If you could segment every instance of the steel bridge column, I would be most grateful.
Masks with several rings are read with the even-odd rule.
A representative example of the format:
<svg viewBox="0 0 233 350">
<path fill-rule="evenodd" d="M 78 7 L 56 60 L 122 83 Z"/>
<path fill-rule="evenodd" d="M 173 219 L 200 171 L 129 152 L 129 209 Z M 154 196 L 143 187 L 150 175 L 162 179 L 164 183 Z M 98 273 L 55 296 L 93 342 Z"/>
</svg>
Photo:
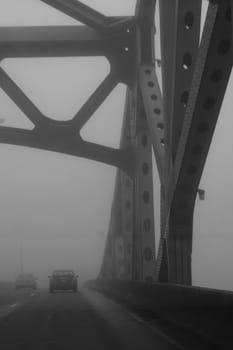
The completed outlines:
<svg viewBox="0 0 233 350">
<path fill-rule="evenodd" d="M 191 267 L 192 243 L 192 223 L 185 225 L 177 225 L 175 222 L 172 226 L 172 234 L 167 242 L 168 256 L 169 281 L 169 282 L 176 283 L 185 284 L 190 285 L 192 281 L 191 278 L 192 274 Z"/>
<path fill-rule="evenodd" d="M 101 273 L 99 277 L 108 278 L 113 278 L 131 280 L 133 271 L 133 207 L 134 209 L 133 200 L 133 179 L 122 170 L 118 169 L 116 175 L 115 187 L 113 203 L 111 212 L 110 227 L 108 234 L 106 248 L 102 266 L 102 270 L 108 271 L 108 274 Z M 128 90 L 126 98 L 123 122 L 121 137 L 120 148 L 123 148 L 132 146 L 132 121 L 133 117 L 132 110 L 132 93 Z"/>
<path fill-rule="evenodd" d="M 135 114 L 134 128 L 135 138 L 135 146 L 137 153 L 137 166 L 136 175 L 134 179 L 134 264 L 133 279 L 151 281 L 154 279 L 155 265 L 155 245 L 154 222 L 153 194 L 152 165 L 152 146 L 145 112 L 140 94 L 137 98 Z"/>
<path fill-rule="evenodd" d="M 171 200 L 175 184 L 172 179 L 174 170 L 174 164 L 180 139 L 186 109 L 199 45 L 201 9 L 201 1 L 183 0 L 161 0 L 160 5 L 161 33 L 162 67 L 163 87 L 163 96 L 165 120 L 165 172 L 166 180 L 164 188 L 161 191 L 161 230 L 162 235 L 160 245 L 158 257 L 157 278 L 161 281 L 168 281 L 185 284 L 191 284 L 191 264 L 192 242 L 192 219 L 193 213 L 190 213 L 190 219 L 188 223 L 183 224 L 176 212 L 177 208 L 174 207 Z M 169 16 L 168 13 L 173 13 L 173 16 Z"/>
</svg>

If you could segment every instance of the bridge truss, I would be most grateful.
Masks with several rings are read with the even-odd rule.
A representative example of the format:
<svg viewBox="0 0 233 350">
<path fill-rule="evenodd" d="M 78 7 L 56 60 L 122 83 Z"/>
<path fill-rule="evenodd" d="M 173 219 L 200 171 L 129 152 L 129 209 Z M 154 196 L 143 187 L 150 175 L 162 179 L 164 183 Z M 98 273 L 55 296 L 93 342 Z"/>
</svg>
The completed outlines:
<svg viewBox="0 0 233 350">
<path fill-rule="evenodd" d="M 183 284 L 191 284 L 191 265 L 194 206 L 199 184 L 232 68 L 232 10 L 233 2 L 229 0 L 212 0 L 208 2 L 208 8 L 203 31 L 201 36 L 201 9 L 203 0 L 158 0 L 159 6 L 161 48 L 161 61 L 156 59 L 154 39 L 156 32 L 154 21 L 156 5 L 156 0 L 137 0 L 135 16 L 121 17 L 108 17 L 76 0 L 38 0 L 61 11 L 85 25 L 42 27 L 0 27 L 0 49 L 1 59 L 16 57 L 40 57 L 105 56 L 111 64 L 110 73 L 72 119 L 67 121 L 52 120 L 42 113 L 0 66 L 0 87 L 26 115 L 34 125 L 33 130 L 27 130 L 0 126 L 0 142 L 49 150 L 91 159 L 118 167 L 108 235 L 100 274 L 100 278 L 171 282 Z M 121 138 L 120 150 L 82 140 L 80 133 L 82 128 L 119 82 L 127 84 L 127 91 Z M 161 235 L 157 254 L 155 258 L 155 245 L 152 160 L 155 156 L 161 188 L 160 199 L 161 203 L 160 214 Z M 162 75 L 162 91 L 159 84 L 155 67 L 157 62 L 161 63 Z"/>
</svg>

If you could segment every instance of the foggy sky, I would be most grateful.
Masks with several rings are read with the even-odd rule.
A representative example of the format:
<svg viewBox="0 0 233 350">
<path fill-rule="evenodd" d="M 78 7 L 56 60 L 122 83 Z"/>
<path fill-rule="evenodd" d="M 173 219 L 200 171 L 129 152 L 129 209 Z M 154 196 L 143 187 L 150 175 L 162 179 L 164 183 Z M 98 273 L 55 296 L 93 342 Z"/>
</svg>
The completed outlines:
<svg viewBox="0 0 233 350">
<path fill-rule="evenodd" d="M 20 270 L 20 245 L 23 251 L 25 271 L 36 273 L 40 282 L 45 284 L 52 269 L 62 267 L 73 268 L 83 279 L 96 277 L 100 267 L 109 222 L 116 170 L 113 167 L 87 160 L 50 152 L 15 146 L 0 144 L 1 173 L 0 204 L 0 280 L 13 280 Z M 224 103 L 200 186 L 206 190 L 206 201 L 197 200 L 194 224 L 193 257 L 193 284 L 217 288 L 233 289 L 233 235 L 232 231 L 233 223 L 232 207 L 233 201 L 232 179 L 233 175 L 233 164 L 231 155 L 233 147 L 233 141 L 231 136 L 232 124 L 232 109 L 231 82 Z M 12 59 L 3 61 L 2 65 L 8 73 L 24 90 L 40 109 L 50 117 L 61 120 L 71 118 L 109 70 L 109 63 L 103 58 L 68 58 L 64 59 Z M 118 148 L 123 111 L 125 86 L 119 85 L 82 131 L 83 138 Z M 0 0 L 0 25 L 72 25 L 78 23 L 37 0 Z M 5 119 L 4 125 L 30 128 L 31 124 L 1 90 L 0 93 L 0 117 Z M 119 15 L 132 14 L 134 10 L 135 0 L 90 0 L 84 2 L 109 15 Z M 158 181 L 155 179 L 155 208 L 158 218 Z M 156 238 L 158 238 L 159 221 L 155 218 Z"/>
</svg>

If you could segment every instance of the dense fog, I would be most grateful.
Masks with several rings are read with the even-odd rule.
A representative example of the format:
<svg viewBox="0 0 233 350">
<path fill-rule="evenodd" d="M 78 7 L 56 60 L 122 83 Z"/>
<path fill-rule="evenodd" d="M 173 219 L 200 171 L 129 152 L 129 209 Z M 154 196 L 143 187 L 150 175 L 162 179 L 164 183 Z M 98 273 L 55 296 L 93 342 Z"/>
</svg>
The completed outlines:
<svg viewBox="0 0 233 350">
<path fill-rule="evenodd" d="M 79 275 L 81 281 L 97 277 L 101 264 L 110 216 L 116 170 L 112 167 L 91 161 L 55 153 L 16 146 L 0 144 L 1 171 L 0 176 L 0 280 L 13 281 L 20 271 L 29 272 L 36 274 L 40 286 L 47 286 L 48 276 L 54 268 L 73 268 Z M 200 185 L 205 191 L 205 201 L 197 199 L 194 224 L 193 255 L 193 280 L 195 285 L 199 285 L 233 290 L 233 275 L 232 271 L 233 259 L 232 249 L 233 245 L 232 220 L 233 190 L 232 182 L 233 174 L 232 147 L 232 98 L 230 82 L 217 126 L 210 152 Z M 103 79 L 109 71 L 109 64 L 105 58 L 69 58 L 65 59 L 13 59 L 5 60 L 0 64 L 42 111 L 52 118 L 61 120 L 71 118 Z M 75 21 L 37 0 L 0 0 L 0 26 L 43 25 L 75 25 Z M 119 147 L 120 134 L 124 103 L 125 86 L 119 85 L 82 131 L 83 138 L 99 143 Z M 0 89 L 0 122 L 4 125 L 31 128 L 31 123 Z M 133 14 L 136 0 L 97 0 L 89 0 L 84 2 L 109 15 Z M 159 213 L 158 207 L 159 199 L 158 181 L 155 177 L 155 222 L 157 245 L 158 247 Z"/>
</svg>

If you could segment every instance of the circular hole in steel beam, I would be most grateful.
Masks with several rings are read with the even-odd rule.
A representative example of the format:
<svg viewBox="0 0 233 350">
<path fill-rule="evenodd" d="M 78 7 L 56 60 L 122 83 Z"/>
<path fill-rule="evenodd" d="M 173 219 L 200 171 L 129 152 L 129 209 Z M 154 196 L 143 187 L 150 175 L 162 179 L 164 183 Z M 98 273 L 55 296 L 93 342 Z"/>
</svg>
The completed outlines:
<svg viewBox="0 0 233 350">
<path fill-rule="evenodd" d="M 149 171 L 149 167 L 148 163 L 144 162 L 142 165 L 142 171 L 143 175 L 148 175 Z"/>
<path fill-rule="evenodd" d="M 151 70 L 147 69 L 145 70 L 145 74 L 150 75 L 151 74 Z"/>
<path fill-rule="evenodd" d="M 160 143 L 163 147 L 165 144 L 165 142 L 163 138 L 160 140 Z"/>
<path fill-rule="evenodd" d="M 189 11 L 191 12 L 187 12 L 185 15 L 184 20 L 185 27 L 188 31 L 189 30 L 192 28 L 194 21 L 194 17 L 193 12 Z"/>
<path fill-rule="evenodd" d="M 182 66 L 184 69 L 184 70 L 188 70 L 190 67 L 192 63 L 192 57 L 190 53 L 186 53 L 183 57 Z"/>
<path fill-rule="evenodd" d="M 189 96 L 189 95 L 188 91 L 184 91 L 181 96 L 180 99 L 181 102 L 185 108 L 186 108 Z"/>
<path fill-rule="evenodd" d="M 160 122 L 161 123 L 157 123 L 157 125 L 158 129 L 163 130 L 164 128 L 164 124 Z"/>
<path fill-rule="evenodd" d="M 159 108 L 155 108 L 154 111 L 155 114 L 160 115 L 161 114 L 161 110 Z"/>
<path fill-rule="evenodd" d="M 149 87 L 154 87 L 154 83 L 151 81 L 149 81 L 148 84 Z"/>
<path fill-rule="evenodd" d="M 142 164 L 142 171 L 143 175 L 148 175 L 149 173 L 149 167 L 148 162 L 147 164 L 146 162 Z"/>
<path fill-rule="evenodd" d="M 156 94 L 152 94 L 154 95 L 151 95 L 151 99 L 154 101 L 158 99 L 156 98 L 158 98 Z"/>
</svg>

